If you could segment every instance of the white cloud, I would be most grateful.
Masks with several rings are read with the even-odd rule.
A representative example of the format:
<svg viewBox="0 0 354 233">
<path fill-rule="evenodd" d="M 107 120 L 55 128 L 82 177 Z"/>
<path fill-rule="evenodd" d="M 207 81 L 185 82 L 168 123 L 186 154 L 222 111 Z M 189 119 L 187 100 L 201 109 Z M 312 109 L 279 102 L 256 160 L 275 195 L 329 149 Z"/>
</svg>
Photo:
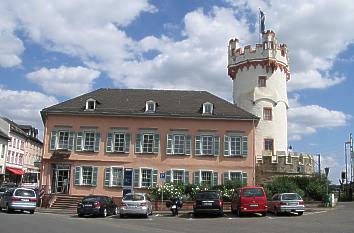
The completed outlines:
<svg viewBox="0 0 354 233">
<path fill-rule="evenodd" d="M 294 141 L 301 140 L 303 136 L 313 134 L 317 132 L 317 129 L 324 128 L 331 128 L 338 127 L 346 125 L 351 116 L 339 111 L 332 110 L 316 105 L 312 105 L 302 106 L 298 101 L 300 96 L 295 96 L 295 98 L 288 101 L 293 104 L 288 111 L 288 136 L 290 141 Z"/>
<path fill-rule="evenodd" d="M 94 80 L 100 76 L 100 72 L 95 70 L 85 68 L 80 66 L 76 67 L 68 67 L 62 66 L 58 68 L 48 69 L 44 67 L 37 71 L 30 73 L 26 75 L 27 78 L 41 87 L 45 93 L 58 96 L 64 96 L 71 97 L 79 95 L 87 92 L 91 90 Z"/>
<path fill-rule="evenodd" d="M 21 91 L 7 90 L 3 88 L 0 88 L 0 98 L 1 106 L 0 115 L 7 117 L 15 122 L 19 124 L 29 124 L 43 131 L 43 126 L 40 115 L 40 110 L 58 103 L 58 101 L 55 97 L 46 95 L 39 92 L 29 91 Z"/>
</svg>

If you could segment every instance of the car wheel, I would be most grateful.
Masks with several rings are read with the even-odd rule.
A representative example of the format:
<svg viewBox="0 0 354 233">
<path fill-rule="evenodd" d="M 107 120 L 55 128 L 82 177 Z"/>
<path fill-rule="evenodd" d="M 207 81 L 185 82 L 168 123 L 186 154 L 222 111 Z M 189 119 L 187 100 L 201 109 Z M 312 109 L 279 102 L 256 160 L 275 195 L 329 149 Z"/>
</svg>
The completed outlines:
<svg viewBox="0 0 354 233">
<path fill-rule="evenodd" d="M 120 218 L 124 218 L 126 216 L 124 214 L 120 214 Z"/>
<path fill-rule="evenodd" d="M 102 217 L 107 217 L 108 213 L 107 215 L 107 209 L 105 207 L 102 212 Z"/>
<path fill-rule="evenodd" d="M 78 217 L 80 217 L 80 218 L 84 216 L 85 215 L 80 213 L 79 212 Z"/>
<path fill-rule="evenodd" d="M 264 217 L 265 215 L 266 217 L 266 212 L 264 212 L 260 214 Z"/>
<path fill-rule="evenodd" d="M 298 212 L 298 216 L 302 216 L 303 214 L 303 212 Z"/>
<path fill-rule="evenodd" d="M 30 210 L 29 212 L 30 214 L 34 214 L 35 211 L 34 210 Z"/>
<path fill-rule="evenodd" d="M 277 216 L 279 215 L 279 213 L 276 207 L 274 207 L 274 215 Z"/>
<path fill-rule="evenodd" d="M 236 213 L 238 217 L 242 217 L 242 213 L 239 208 L 238 208 L 236 212 Z"/>
</svg>

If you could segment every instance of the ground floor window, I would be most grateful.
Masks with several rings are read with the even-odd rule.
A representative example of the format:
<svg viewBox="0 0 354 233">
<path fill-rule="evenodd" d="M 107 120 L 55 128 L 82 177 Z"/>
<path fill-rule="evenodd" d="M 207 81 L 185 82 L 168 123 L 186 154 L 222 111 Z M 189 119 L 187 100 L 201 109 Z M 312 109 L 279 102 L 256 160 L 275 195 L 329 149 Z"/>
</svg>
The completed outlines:
<svg viewBox="0 0 354 233">
<path fill-rule="evenodd" d="M 141 169 L 141 187 L 149 187 L 152 183 L 152 170 L 150 169 Z"/>
<path fill-rule="evenodd" d="M 208 186 L 211 187 L 212 185 L 212 172 L 210 171 L 201 171 L 201 177 L 200 184 L 204 186 Z"/>
<path fill-rule="evenodd" d="M 202 170 L 194 172 L 194 184 L 199 185 L 208 186 L 206 187 L 211 187 L 215 186 L 219 184 L 218 179 L 218 172 L 207 170 Z"/>
<path fill-rule="evenodd" d="M 180 184 L 184 182 L 184 170 L 174 170 L 172 171 L 173 175 L 173 183 L 178 184 Z"/>
<path fill-rule="evenodd" d="M 91 186 L 95 186 L 97 185 L 98 167 L 92 166 L 79 166 L 75 167 L 75 179 L 74 184 L 76 185 Z"/>
</svg>

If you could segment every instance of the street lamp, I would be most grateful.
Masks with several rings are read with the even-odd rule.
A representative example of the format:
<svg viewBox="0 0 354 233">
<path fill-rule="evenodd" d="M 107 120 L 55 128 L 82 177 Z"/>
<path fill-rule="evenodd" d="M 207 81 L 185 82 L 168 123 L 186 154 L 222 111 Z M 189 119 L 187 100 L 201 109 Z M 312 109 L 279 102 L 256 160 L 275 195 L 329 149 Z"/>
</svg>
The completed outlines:
<svg viewBox="0 0 354 233">
<path fill-rule="evenodd" d="M 325 169 L 326 181 L 326 201 L 328 205 L 330 205 L 329 200 L 328 191 L 329 193 L 329 187 L 328 176 L 330 169 L 329 167 L 325 167 L 324 171 Z"/>
</svg>

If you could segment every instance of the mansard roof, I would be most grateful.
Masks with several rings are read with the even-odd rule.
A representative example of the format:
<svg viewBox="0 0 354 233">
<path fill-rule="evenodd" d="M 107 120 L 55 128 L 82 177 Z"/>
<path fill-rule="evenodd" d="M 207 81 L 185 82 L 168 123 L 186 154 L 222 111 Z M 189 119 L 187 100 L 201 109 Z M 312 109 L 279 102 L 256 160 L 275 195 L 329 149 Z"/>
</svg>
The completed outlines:
<svg viewBox="0 0 354 233">
<path fill-rule="evenodd" d="M 227 101 L 208 92 L 204 91 L 165 90 L 129 89 L 113 89 L 103 88 L 68 100 L 44 109 L 41 112 L 43 121 L 45 121 L 45 115 L 50 114 L 101 115 L 133 116 L 156 117 L 189 118 L 214 119 L 247 120 L 258 120 L 258 117 L 242 109 Z M 209 102 L 213 104 L 214 108 L 213 114 L 207 116 L 202 114 L 202 108 L 204 102 Z M 85 111 L 86 100 L 90 98 L 97 100 L 97 105 L 95 111 Z M 146 102 L 150 100 L 156 101 L 156 112 L 145 112 Z"/>
</svg>

